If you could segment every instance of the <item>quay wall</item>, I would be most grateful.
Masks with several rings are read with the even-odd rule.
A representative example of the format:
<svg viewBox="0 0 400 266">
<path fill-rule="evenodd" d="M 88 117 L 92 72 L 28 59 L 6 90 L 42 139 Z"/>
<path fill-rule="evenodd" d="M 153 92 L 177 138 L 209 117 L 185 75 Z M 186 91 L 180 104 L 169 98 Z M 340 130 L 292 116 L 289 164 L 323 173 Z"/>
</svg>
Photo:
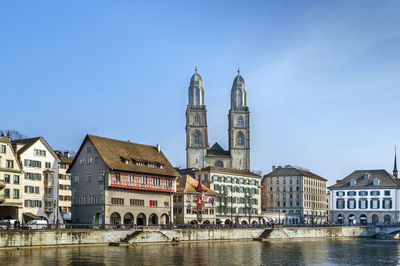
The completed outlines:
<svg viewBox="0 0 400 266">
<path fill-rule="evenodd" d="M 250 240 L 262 237 L 265 229 L 253 228 L 229 229 L 203 229 L 165 230 L 157 228 L 149 229 L 145 229 L 140 231 L 130 230 L 121 229 L 115 230 L 98 230 L 94 229 L 88 230 L 83 229 L 59 230 L 20 230 L 0 231 L 0 248 L 21 247 L 49 246 L 78 245 L 108 244 L 112 242 L 119 242 L 128 235 L 133 234 L 133 238 L 129 240 L 129 244 L 152 243 L 165 243 L 170 242 L 177 238 L 180 241 L 195 241 Z M 272 231 L 265 239 L 270 240 L 284 239 L 307 238 L 349 237 L 370 237 L 375 235 L 375 227 L 362 226 L 364 227 L 353 226 L 355 227 L 309 228 L 279 228 Z"/>
</svg>

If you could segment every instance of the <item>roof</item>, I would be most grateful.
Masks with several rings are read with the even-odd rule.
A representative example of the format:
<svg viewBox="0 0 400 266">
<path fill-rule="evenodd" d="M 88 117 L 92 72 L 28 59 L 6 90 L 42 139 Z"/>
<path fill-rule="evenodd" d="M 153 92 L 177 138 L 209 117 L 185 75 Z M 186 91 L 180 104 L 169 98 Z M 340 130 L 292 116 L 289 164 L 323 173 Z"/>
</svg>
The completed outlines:
<svg viewBox="0 0 400 266">
<path fill-rule="evenodd" d="M 356 170 L 349 175 L 344 178 L 345 179 L 340 180 L 335 184 L 327 188 L 335 189 L 356 188 L 365 188 L 372 187 L 370 188 L 383 187 L 396 187 L 400 186 L 400 180 L 389 173 L 383 169 L 376 170 Z M 375 178 L 379 178 L 379 185 L 373 185 L 373 181 Z M 353 179 L 357 180 L 355 184 L 351 186 L 349 182 Z"/>
<path fill-rule="evenodd" d="M 20 144 L 24 144 L 24 146 L 20 149 L 17 152 L 18 156 L 19 155 L 23 153 L 39 140 L 43 137 L 36 137 L 34 138 L 22 139 L 18 140 L 14 140 L 12 141 L 13 145 L 15 143 Z"/>
<path fill-rule="evenodd" d="M 210 166 L 196 170 L 199 171 L 203 171 L 218 172 L 223 173 L 236 174 L 250 176 L 260 178 L 261 176 L 252 172 L 247 170 L 243 170 L 237 169 L 228 168 L 213 166 Z"/>
<path fill-rule="evenodd" d="M 92 142 L 94 147 L 97 151 L 104 162 L 110 169 L 131 172 L 136 172 L 160 175 L 175 176 L 173 177 L 179 176 L 178 172 L 174 169 L 162 152 L 158 152 L 157 147 L 149 145 L 140 144 L 91 135 L 87 135 L 73 161 L 73 162 L 68 170 L 69 171 L 77 159 L 82 148 L 88 139 Z M 147 166 L 146 163 L 151 163 L 156 165 L 153 167 Z M 143 162 L 142 166 L 133 162 L 133 161 Z M 124 163 L 122 159 L 126 159 L 128 163 Z"/>
<path fill-rule="evenodd" d="M 229 151 L 225 151 L 217 142 L 208 150 L 207 151 L 207 155 L 225 156 L 229 156 L 230 157 L 231 155 Z"/>
<path fill-rule="evenodd" d="M 313 173 L 309 171 L 294 167 L 278 167 L 273 171 L 263 176 L 266 177 L 286 176 L 305 176 L 311 178 L 313 178 L 324 181 L 326 181 L 328 180 L 324 178 Z"/>
<path fill-rule="evenodd" d="M 177 179 L 177 186 L 176 191 L 179 192 L 191 192 L 196 193 L 194 192 L 199 192 L 197 189 L 199 185 L 199 181 L 196 180 L 189 175 L 183 175 Z M 208 194 L 219 194 L 215 191 L 210 189 L 203 184 L 202 183 L 202 188 L 206 190 L 204 191 Z"/>
<path fill-rule="evenodd" d="M 61 151 L 56 151 L 56 153 L 61 162 L 62 163 L 66 164 L 70 164 L 73 162 L 73 158 L 75 157 L 68 157 L 63 155 Z"/>
<path fill-rule="evenodd" d="M 202 87 L 203 85 L 202 77 L 197 73 L 197 67 L 196 70 L 194 74 L 192 76 L 190 82 L 190 87 L 199 86 L 197 87 Z"/>
<path fill-rule="evenodd" d="M 239 74 L 235 77 L 232 88 L 243 87 L 244 89 L 244 85 L 245 85 L 243 77 L 238 73 Z"/>
</svg>

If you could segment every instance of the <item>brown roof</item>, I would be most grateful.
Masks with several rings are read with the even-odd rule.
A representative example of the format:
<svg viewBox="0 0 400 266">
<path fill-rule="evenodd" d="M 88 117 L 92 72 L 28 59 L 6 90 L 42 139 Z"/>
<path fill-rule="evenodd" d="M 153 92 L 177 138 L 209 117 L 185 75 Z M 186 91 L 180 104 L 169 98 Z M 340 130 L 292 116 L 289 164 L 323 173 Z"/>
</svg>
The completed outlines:
<svg viewBox="0 0 400 266">
<path fill-rule="evenodd" d="M 74 158 L 73 156 L 71 157 L 64 156 L 61 151 L 55 151 L 55 152 L 60 160 L 62 164 L 63 163 L 66 164 L 70 164 L 72 163 Z"/>
<path fill-rule="evenodd" d="M 386 170 L 380 169 L 378 170 L 357 170 L 352 173 L 328 188 L 331 189 L 359 188 L 372 187 L 374 188 L 379 187 L 400 187 L 400 180 L 389 173 Z M 376 178 L 380 179 L 378 185 L 373 185 L 373 180 Z M 349 182 L 353 179 L 357 180 L 356 181 L 355 185 L 351 186 Z"/>
<path fill-rule="evenodd" d="M 18 155 L 22 154 L 24 152 L 28 149 L 35 143 L 43 137 L 36 137 L 34 138 L 23 139 L 17 140 L 13 140 L 12 143 L 24 144 L 24 146 L 20 149 L 17 152 Z"/>
<path fill-rule="evenodd" d="M 178 172 L 174 169 L 162 152 L 158 152 L 157 147 L 153 146 L 140 144 L 124 141 L 107 138 L 91 135 L 87 135 L 73 161 L 74 163 L 87 139 L 90 139 L 93 145 L 107 166 L 111 169 L 130 172 L 148 173 L 151 174 L 173 176 L 179 176 Z M 154 167 L 150 167 L 145 164 L 149 162 L 155 164 Z M 143 162 L 143 165 L 139 165 L 134 163 L 133 161 Z M 123 159 L 127 159 L 128 163 L 123 162 Z M 162 164 L 162 168 L 158 166 Z"/>
<path fill-rule="evenodd" d="M 260 178 L 261 176 L 252 172 L 247 170 L 243 170 L 228 168 L 219 167 L 215 166 L 207 166 L 209 167 L 201 168 L 200 171 L 208 171 L 224 173 L 237 174 L 250 176 Z M 198 169 L 197 171 L 199 171 Z"/>
<path fill-rule="evenodd" d="M 309 171 L 293 167 L 278 167 L 273 171 L 263 176 L 266 177 L 286 176 L 305 176 L 311 178 L 313 178 L 324 181 L 327 181 L 327 179 L 321 177 Z"/>
<path fill-rule="evenodd" d="M 198 192 L 197 190 L 198 184 L 199 186 L 199 181 L 196 180 L 189 175 L 181 175 L 177 180 L 177 192 Z M 210 189 L 203 184 L 205 183 L 202 183 L 202 186 L 205 190 L 207 194 L 218 194 L 217 192 Z"/>
</svg>

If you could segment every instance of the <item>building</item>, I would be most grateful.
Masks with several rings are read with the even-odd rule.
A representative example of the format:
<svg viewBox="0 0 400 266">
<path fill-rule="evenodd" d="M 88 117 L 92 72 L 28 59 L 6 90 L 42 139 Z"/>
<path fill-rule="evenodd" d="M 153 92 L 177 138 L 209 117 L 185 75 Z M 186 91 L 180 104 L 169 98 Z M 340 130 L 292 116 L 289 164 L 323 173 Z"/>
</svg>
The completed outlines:
<svg viewBox="0 0 400 266">
<path fill-rule="evenodd" d="M 196 180 L 189 175 L 185 174 L 178 178 L 177 183 L 176 192 L 173 197 L 174 205 L 174 224 L 214 224 L 216 223 L 215 200 L 216 192 L 210 189 L 200 182 Z"/>
<path fill-rule="evenodd" d="M 60 161 L 57 155 L 42 136 L 34 138 L 24 139 L 12 141 L 12 145 L 18 156 L 19 160 L 23 166 L 24 178 L 20 180 L 23 188 L 22 199 L 24 204 L 23 207 L 23 222 L 29 221 L 27 220 L 44 218 L 51 224 L 58 222 L 62 223 L 62 217 L 57 212 L 58 178 L 58 170 Z"/>
<path fill-rule="evenodd" d="M 233 224 L 253 224 L 262 222 L 261 209 L 261 197 L 260 190 L 261 176 L 250 171 L 212 166 L 199 169 L 183 169 L 179 172 L 186 172 L 191 171 L 191 175 L 195 177 L 196 180 L 200 180 L 207 186 L 218 193 L 215 198 L 216 216 L 216 223 Z"/>
<path fill-rule="evenodd" d="M 399 189 L 400 189 L 399 180 L 393 175 L 384 170 L 356 170 L 335 184 L 329 187 L 330 193 L 331 222 L 338 224 L 362 224 L 395 223 L 399 223 L 400 206 Z"/>
<path fill-rule="evenodd" d="M 231 106 L 228 117 L 228 124 L 229 150 L 225 151 L 217 142 L 209 149 L 208 137 L 207 116 L 206 106 L 204 100 L 204 90 L 202 77 L 197 72 L 197 67 L 195 73 L 191 78 L 188 93 L 188 103 L 186 111 L 186 148 L 187 168 L 203 168 L 209 166 L 213 166 L 246 170 L 250 170 L 250 113 L 246 102 L 247 94 L 244 80 L 239 71 L 233 82 L 231 93 Z"/>
<path fill-rule="evenodd" d="M 59 184 L 58 189 L 59 189 L 58 196 L 58 207 L 63 217 L 64 223 L 69 223 L 71 220 L 71 204 L 72 200 L 71 187 L 71 177 L 67 170 L 72 162 L 73 158 L 71 157 L 69 152 L 65 152 L 64 154 L 60 151 L 55 151 L 60 161 L 58 176 L 58 180 Z"/>
<path fill-rule="evenodd" d="M 0 136 L 0 219 L 17 219 L 22 220 L 22 209 L 23 205 L 22 198 L 22 191 L 23 191 L 21 183 L 22 172 L 22 168 L 13 149 L 11 144 L 11 140 L 9 136 Z"/>
<path fill-rule="evenodd" d="M 131 224 L 144 225 L 169 224 L 169 218 L 173 208 L 172 197 L 176 189 L 176 178 L 180 176 L 161 151 L 159 146 L 153 146 L 133 143 L 129 141 L 122 141 L 91 135 L 87 135 L 83 141 L 67 172 L 71 174 L 72 182 L 71 186 L 72 192 L 72 223 L 113 224 Z"/>
<path fill-rule="evenodd" d="M 292 224 L 305 223 L 312 224 L 314 223 L 319 224 L 328 222 L 326 198 L 326 184 L 327 180 L 307 170 L 289 165 L 284 167 L 278 166 L 276 169 L 274 166 L 272 172 L 264 176 L 262 183 L 262 210 L 266 220 L 270 219 L 287 224 Z"/>
</svg>

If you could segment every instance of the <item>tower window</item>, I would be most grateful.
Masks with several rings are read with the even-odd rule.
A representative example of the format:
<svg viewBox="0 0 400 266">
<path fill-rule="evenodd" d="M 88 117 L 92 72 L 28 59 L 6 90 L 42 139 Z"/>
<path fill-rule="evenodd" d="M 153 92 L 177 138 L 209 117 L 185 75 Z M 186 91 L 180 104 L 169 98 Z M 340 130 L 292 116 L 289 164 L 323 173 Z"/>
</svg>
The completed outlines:
<svg viewBox="0 0 400 266">
<path fill-rule="evenodd" d="M 200 145 L 201 143 L 201 136 L 199 132 L 196 132 L 194 138 L 194 144 L 196 145 Z"/>
<path fill-rule="evenodd" d="M 199 88 L 195 88 L 195 102 L 194 100 L 195 105 L 200 105 L 200 90 Z"/>
<path fill-rule="evenodd" d="M 215 166 L 219 167 L 223 167 L 223 162 L 221 161 L 216 161 L 215 164 Z"/>
<path fill-rule="evenodd" d="M 243 126 L 244 125 L 243 118 L 244 117 L 240 116 L 237 121 L 237 126 Z"/>
<path fill-rule="evenodd" d="M 200 119 L 199 120 L 199 116 L 197 115 L 195 115 L 194 120 L 195 123 L 198 124 Z"/>
<path fill-rule="evenodd" d="M 239 132 L 237 138 L 237 145 L 244 145 L 244 137 L 243 133 Z"/>
</svg>

